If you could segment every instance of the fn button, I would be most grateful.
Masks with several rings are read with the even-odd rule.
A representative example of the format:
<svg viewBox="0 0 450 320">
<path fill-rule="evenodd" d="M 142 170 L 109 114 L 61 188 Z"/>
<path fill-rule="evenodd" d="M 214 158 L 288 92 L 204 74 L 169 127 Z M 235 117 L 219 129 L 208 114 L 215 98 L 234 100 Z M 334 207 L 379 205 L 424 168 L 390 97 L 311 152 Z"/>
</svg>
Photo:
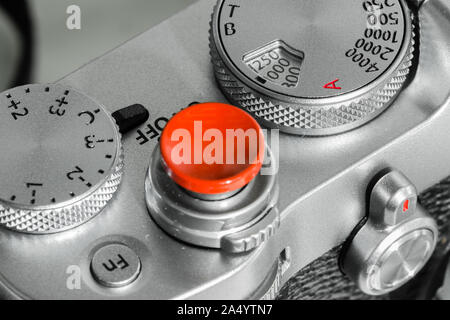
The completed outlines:
<svg viewBox="0 0 450 320">
<path fill-rule="evenodd" d="M 127 286 L 137 279 L 141 270 L 141 263 L 139 258 L 133 250 L 126 246 L 121 244 L 110 244 L 100 248 L 94 253 L 91 264 L 91 271 L 93 276 L 101 285 L 115 288 Z"/>
</svg>

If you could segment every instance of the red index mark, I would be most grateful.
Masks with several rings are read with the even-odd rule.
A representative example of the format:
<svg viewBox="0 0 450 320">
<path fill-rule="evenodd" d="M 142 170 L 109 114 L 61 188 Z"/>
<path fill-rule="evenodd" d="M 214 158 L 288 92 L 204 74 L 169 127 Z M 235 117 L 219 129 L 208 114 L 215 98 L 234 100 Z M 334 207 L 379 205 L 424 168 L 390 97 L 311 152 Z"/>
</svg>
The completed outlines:
<svg viewBox="0 0 450 320">
<path fill-rule="evenodd" d="M 343 88 L 336 86 L 336 83 L 341 80 L 339 79 L 337 79 L 331 82 L 326 84 L 323 88 L 328 89 L 340 90 Z"/>
<path fill-rule="evenodd" d="M 406 200 L 403 205 L 403 212 L 407 212 L 409 209 L 409 200 Z"/>
</svg>

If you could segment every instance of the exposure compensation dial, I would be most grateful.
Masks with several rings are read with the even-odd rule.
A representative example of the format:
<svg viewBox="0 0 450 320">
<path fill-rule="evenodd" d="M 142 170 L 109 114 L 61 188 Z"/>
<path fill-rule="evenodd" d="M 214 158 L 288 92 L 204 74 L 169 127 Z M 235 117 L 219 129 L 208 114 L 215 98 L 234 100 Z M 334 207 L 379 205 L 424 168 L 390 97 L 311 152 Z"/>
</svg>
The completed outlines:
<svg viewBox="0 0 450 320">
<path fill-rule="evenodd" d="M 377 116 L 388 107 L 399 93 L 409 74 L 414 47 L 412 19 L 410 11 L 403 0 L 334 0 L 302 0 L 298 1 L 284 0 L 220 0 L 216 6 L 211 24 L 210 46 L 216 77 L 221 88 L 230 101 L 248 111 L 266 125 L 293 134 L 314 136 L 340 133 L 360 126 Z"/>
<path fill-rule="evenodd" d="M 75 90 L 58 85 L 30 85 L 13 89 L 0 94 L 0 145 L 3 153 L 0 159 L 0 225 L 14 231 L 39 234 L 52 233 L 72 228 L 85 222 L 99 213 L 114 195 L 121 181 L 123 162 L 121 137 L 114 120 L 101 105 Z"/>
</svg>

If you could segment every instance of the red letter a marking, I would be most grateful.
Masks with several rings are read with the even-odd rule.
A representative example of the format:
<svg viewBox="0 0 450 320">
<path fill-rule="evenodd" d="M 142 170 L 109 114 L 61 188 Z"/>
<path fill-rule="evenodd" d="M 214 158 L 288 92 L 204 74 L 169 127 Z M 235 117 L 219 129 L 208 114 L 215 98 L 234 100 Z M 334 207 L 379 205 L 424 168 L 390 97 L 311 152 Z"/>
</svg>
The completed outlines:
<svg viewBox="0 0 450 320">
<path fill-rule="evenodd" d="M 329 83 L 328 83 L 323 87 L 326 89 L 332 89 L 339 90 L 343 89 L 340 87 L 338 87 L 337 88 L 336 83 L 341 80 L 337 79 L 333 81 Z"/>
</svg>

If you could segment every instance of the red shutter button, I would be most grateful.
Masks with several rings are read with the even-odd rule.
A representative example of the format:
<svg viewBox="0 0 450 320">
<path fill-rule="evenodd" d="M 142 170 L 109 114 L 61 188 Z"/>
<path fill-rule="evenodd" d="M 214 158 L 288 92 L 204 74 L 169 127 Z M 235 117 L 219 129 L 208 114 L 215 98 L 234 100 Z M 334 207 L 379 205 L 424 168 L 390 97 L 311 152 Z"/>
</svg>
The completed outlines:
<svg viewBox="0 0 450 320">
<path fill-rule="evenodd" d="M 194 193 L 209 195 L 229 193 L 241 189 L 254 179 L 262 167 L 265 149 L 264 136 L 260 126 L 248 113 L 234 106 L 218 103 L 206 103 L 195 105 L 181 111 L 170 120 L 163 131 L 160 144 L 163 165 L 168 174 L 178 185 Z"/>
</svg>

